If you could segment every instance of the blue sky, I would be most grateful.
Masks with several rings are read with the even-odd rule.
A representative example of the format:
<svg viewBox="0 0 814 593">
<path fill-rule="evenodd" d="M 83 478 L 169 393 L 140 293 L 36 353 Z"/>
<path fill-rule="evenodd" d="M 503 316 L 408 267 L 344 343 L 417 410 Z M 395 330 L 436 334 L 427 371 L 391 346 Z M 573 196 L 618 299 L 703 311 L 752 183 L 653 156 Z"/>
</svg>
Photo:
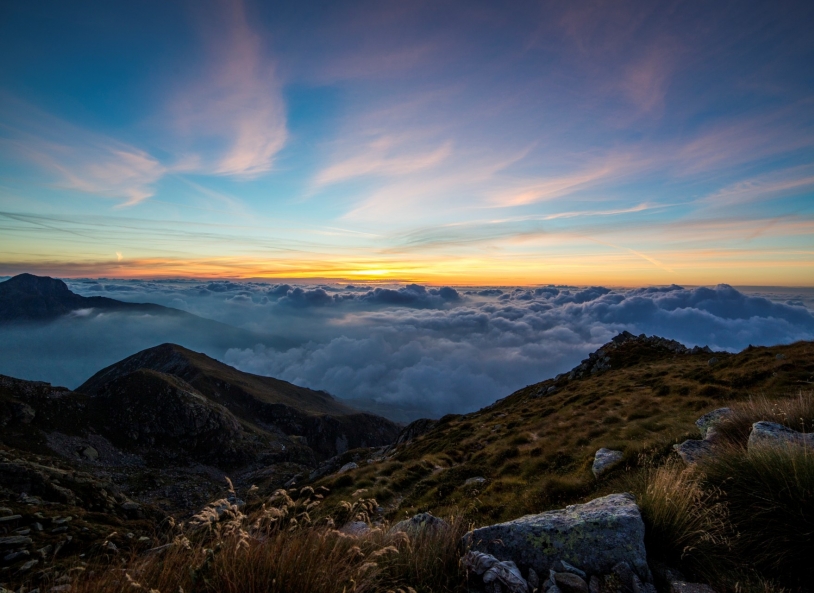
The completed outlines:
<svg viewBox="0 0 814 593">
<path fill-rule="evenodd" d="M 60 276 L 341 278 L 455 284 L 601 283 L 606 285 L 693 284 L 813 285 L 814 275 L 814 6 L 804 2 L 580 2 L 558 3 L 398 2 L 308 3 L 204 2 L 5 2 L 0 15 L 0 275 L 28 271 Z"/>
</svg>

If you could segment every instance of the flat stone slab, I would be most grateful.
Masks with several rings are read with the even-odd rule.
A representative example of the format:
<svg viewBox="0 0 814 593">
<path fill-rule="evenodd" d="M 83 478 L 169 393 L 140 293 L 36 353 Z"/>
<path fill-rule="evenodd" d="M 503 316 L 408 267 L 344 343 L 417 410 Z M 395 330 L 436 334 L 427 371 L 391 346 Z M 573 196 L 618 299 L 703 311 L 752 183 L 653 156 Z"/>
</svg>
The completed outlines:
<svg viewBox="0 0 814 593">
<path fill-rule="evenodd" d="M 583 570 L 589 574 L 608 574 L 619 562 L 627 562 L 644 581 L 651 582 L 644 543 L 644 526 L 639 509 L 631 493 L 609 495 L 589 502 L 535 515 L 528 515 L 512 521 L 480 528 L 466 534 L 462 541 L 469 549 L 490 554 L 501 561 L 514 561 L 525 573 L 530 567 L 538 574 L 547 574 L 557 561 L 564 561 Z"/>
</svg>

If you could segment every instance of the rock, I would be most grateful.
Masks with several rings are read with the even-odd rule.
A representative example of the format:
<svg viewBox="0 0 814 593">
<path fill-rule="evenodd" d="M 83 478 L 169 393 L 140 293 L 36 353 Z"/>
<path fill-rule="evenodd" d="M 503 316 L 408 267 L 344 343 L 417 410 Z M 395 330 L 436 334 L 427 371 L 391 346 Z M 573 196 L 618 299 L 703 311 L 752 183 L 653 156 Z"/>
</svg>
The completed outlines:
<svg viewBox="0 0 814 593">
<path fill-rule="evenodd" d="M 36 412 L 30 405 L 23 403 L 12 403 L 12 412 L 15 419 L 16 420 L 24 424 L 30 424 L 36 416 Z"/>
<path fill-rule="evenodd" d="M 30 537 L 22 536 L 8 536 L 6 537 L 0 537 L 0 546 L 23 546 L 28 545 L 32 543 L 32 539 Z"/>
<path fill-rule="evenodd" d="M 3 525 L 4 523 L 17 521 L 18 520 L 22 518 L 22 516 L 20 515 L 8 515 L 10 516 L 0 517 L 0 525 Z"/>
<path fill-rule="evenodd" d="M 420 418 L 407 425 L 398 435 L 394 442 L 385 451 L 390 452 L 400 445 L 405 444 L 430 431 L 438 424 L 439 421 L 425 418 Z"/>
<path fill-rule="evenodd" d="M 89 460 L 94 461 L 98 459 L 99 455 L 98 451 L 94 447 L 88 446 L 83 449 L 81 453 L 83 457 Z"/>
<path fill-rule="evenodd" d="M 657 593 L 655 586 L 651 583 L 643 583 L 637 575 L 633 575 L 633 593 Z"/>
<path fill-rule="evenodd" d="M 778 360 L 785 360 L 786 358 L 785 354 L 780 353 L 778 354 L 777 354 L 775 358 Z"/>
<path fill-rule="evenodd" d="M 723 407 L 712 411 L 699 418 L 695 423 L 701 434 L 702 438 L 708 438 L 709 430 L 716 427 L 726 420 L 732 417 L 733 413 L 731 409 L 727 407 Z"/>
<path fill-rule="evenodd" d="M 588 585 L 583 578 L 576 574 L 568 572 L 559 572 L 555 574 L 554 584 L 564 593 L 589 593 Z"/>
<path fill-rule="evenodd" d="M 595 456 L 592 468 L 592 472 L 597 479 L 621 463 L 623 459 L 623 453 L 620 451 L 612 450 L 605 448 L 600 448 L 595 454 Z"/>
<path fill-rule="evenodd" d="M 527 582 L 530 588 L 534 591 L 539 590 L 541 584 L 539 578 L 538 574 L 535 572 L 533 568 L 529 568 Z"/>
<path fill-rule="evenodd" d="M 715 593 L 714 589 L 708 585 L 704 584 L 675 581 L 670 584 L 670 593 Z"/>
<path fill-rule="evenodd" d="M 718 363 L 718 359 L 715 357 L 713 357 L 708 360 L 708 366 L 713 366 Z"/>
<path fill-rule="evenodd" d="M 684 462 L 691 465 L 696 463 L 708 456 L 713 452 L 713 447 L 711 442 L 706 440 L 687 440 L 680 444 L 673 445 L 674 449 Z"/>
<path fill-rule="evenodd" d="M 0 517 L 11 515 L 13 514 L 13 513 L 12 509 L 5 507 L 0 507 Z"/>
<path fill-rule="evenodd" d="M 630 566 L 627 562 L 620 562 L 612 567 L 612 572 L 627 590 L 632 590 L 634 582 L 635 575 Z"/>
<path fill-rule="evenodd" d="M 466 571 L 481 577 L 486 589 L 494 591 L 496 583 L 500 585 L 499 591 L 505 591 L 509 593 L 529 593 L 528 584 L 515 564 L 510 561 L 501 562 L 491 555 L 475 551 L 469 551 L 462 559 L 462 563 Z"/>
<path fill-rule="evenodd" d="M 3 562 L 6 564 L 11 564 L 20 560 L 26 558 L 30 557 L 30 551 L 25 550 L 18 551 L 12 552 L 3 557 Z"/>
<path fill-rule="evenodd" d="M 21 573 L 29 571 L 32 568 L 39 563 L 39 560 L 33 559 L 34 560 L 30 560 L 22 565 L 18 568 L 17 573 Z"/>
<path fill-rule="evenodd" d="M 413 536 L 426 530 L 435 531 L 447 530 L 449 526 L 447 522 L 428 513 L 420 513 L 407 520 L 403 520 L 395 524 L 389 531 L 391 534 L 399 532 L 403 532 Z"/>
<path fill-rule="evenodd" d="M 464 486 L 478 486 L 483 484 L 487 481 L 486 478 L 478 476 L 480 477 L 473 477 L 468 479 L 464 482 Z"/>
<path fill-rule="evenodd" d="M 587 578 L 587 574 L 580 569 L 572 565 L 565 561 L 560 561 L 563 571 L 578 575 L 585 580 Z"/>
<path fill-rule="evenodd" d="M 529 515 L 510 522 L 488 526 L 466 533 L 462 542 L 471 549 L 490 554 L 503 561 L 512 560 L 523 569 L 533 568 L 538 574 L 546 574 L 557 560 L 564 560 L 573 565 L 581 567 L 587 574 L 607 574 L 618 562 L 628 562 L 645 582 L 650 582 L 651 576 L 647 564 L 644 543 L 644 524 L 633 494 L 611 494 L 585 503 L 536 515 Z"/>
<path fill-rule="evenodd" d="M 763 446 L 796 445 L 810 447 L 814 447 L 814 433 L 805 433 L 799 432 L 780 424 L 765 421 L 761 421 L 753 424 L 751 432 L 748 441 L 748 450 L 750 451 Z"/>
<path fill-rule="evenodd" d="M 125 513 L 128 518 L 133 519 L 138 519 L 143 518 L 143 513 L 141 505 L 133 501 L 128 500 L 120 505 L 120 509 Z"/>
<path fill-rule="evenodd" d="M 601 593 L 601 583 L 599 577 L 596 575 L 591 575 L 589 582 L 589 593 Z"/>
<path fill-rule="evenodd" d="M 358 467 L 358 465 L 354 462 L 349 462 L 341 467 L 338 471 L 339 474 L 341 474 L 351 470 L 359 468 Z"/>
<path fill-rule="evenodd" d="M 341 528 L 339 530 L 340 532 L 348 535 L 357 536 L 365 535 L 367 533 L 371 531 L 370 526 L 366 523 L 362 521 L 353 521 L 346 524 Z"/>
</svg>

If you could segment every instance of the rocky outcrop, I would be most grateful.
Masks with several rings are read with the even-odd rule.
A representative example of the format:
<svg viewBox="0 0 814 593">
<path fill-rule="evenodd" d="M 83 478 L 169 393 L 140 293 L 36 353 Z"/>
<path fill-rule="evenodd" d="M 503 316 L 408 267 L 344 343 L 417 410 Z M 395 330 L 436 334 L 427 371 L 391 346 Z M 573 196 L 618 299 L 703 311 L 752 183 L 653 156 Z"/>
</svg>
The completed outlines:
<svg viewBox="0 0 814 593">
<path fill-rule="evenodd" d="M 557 376 L 556 381 L 581 379 L 617 367 L 616 353 L 623 351 L 627 354 L 624 364 L 630 364 L 661 353 L 666 353 L 684 355 L 704 353 L 713 353 L 709 347 L 698 347 L 688 348 L 679 342 L 657 336 L 635 335 L 627 331 L 623 331 L 603 346 L 591 354 L 569 372 Z M 551 386 L 548 391 L 555 391 Z"/>
<path fill-rule="evenodd" d="M 592 465 L 592 472 L 597 479 L 620 464 L 623 460 L 624 456 L 622 452 L 608 449 L 606 448 L 601 448 L 596 452 L 593 464 Z"/>
<path fill-rule="evenodd" d="M 750 451 L 768 446 L 801 446 L 810 448 L 814 448 L 814 433 L 803 433 L 792 429 L 780 424 L 765 421 L 761 421 L 753 424 L 751 432 L 748 441 L 748 450 Z"/>
<path fill-rule="evenodd" d="M 426 418 L 420 418 L 407 425 L 399 434 L 388 450 L 394 449 L 400 445 L 410 442 L 433 429 L 438 423 L 438 421 Z"/>
<path fill-rule="evenodd" d="M 501 561 L 514 561 L 522 571 L 534 570 L 538 574 L 548 574 L 557 561 L 565 561 L 589 574 L 608 574 L 620 562 L 627 563 L 644 583 L 651 580 L 644 544 L 644 524 L 634 497 L 630 494 L 613 494 L 585 503 L 536 515 L 529 515 L 510 522 L 480 528 L 465 534 L 463 542 L 469 549 L 489 554 Z"/>
</svg>

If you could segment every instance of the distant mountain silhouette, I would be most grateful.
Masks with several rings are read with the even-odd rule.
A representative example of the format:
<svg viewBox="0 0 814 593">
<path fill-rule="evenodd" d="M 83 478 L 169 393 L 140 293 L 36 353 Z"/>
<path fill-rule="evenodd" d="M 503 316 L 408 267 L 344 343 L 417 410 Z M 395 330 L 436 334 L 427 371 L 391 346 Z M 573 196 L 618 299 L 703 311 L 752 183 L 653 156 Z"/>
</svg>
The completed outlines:
<svg viewBox="0 0 814 593">
<path fill-rule="evenodd" d="M 154 304 L 128 303 L 101 296 L 86 297 L 73 293 L 62 280 L 24 273 L 0 283 L 0 323 L 43 321 L 52 320 L 79 310 L 92 309 L 107 311 L 118 311 L 139 312 L 159 314 L 186 315 L 181 311 Z"/>
</svg>

